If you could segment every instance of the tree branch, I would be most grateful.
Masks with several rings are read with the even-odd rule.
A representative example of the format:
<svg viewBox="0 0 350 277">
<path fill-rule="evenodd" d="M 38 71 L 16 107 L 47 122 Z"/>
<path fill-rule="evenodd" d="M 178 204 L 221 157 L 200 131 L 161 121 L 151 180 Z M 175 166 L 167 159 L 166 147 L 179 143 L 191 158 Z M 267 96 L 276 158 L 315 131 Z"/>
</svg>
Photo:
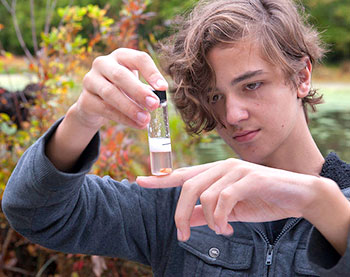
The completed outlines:
<svg viewBox="0 0 350 277">
<path fill-rule="evenodd" d="M 58 259 L 58 255 L 55 255 L 52 257 L 43 265 L 35 276 L 36 277 L 41 277 L 44 272 L 50 264 Z"/>
<path fill-rule="evenodd" d="M 4 267 L 5 269 L 4 260 L 7 253 L 7 250 L 11 240 L 13 232 L 14 232 L 12 228 L 9 228 L 7 232 L 6 237 L 3 243 L 2 248 L 1 254 L 0 257 L 0 276 L 2 277 L 6 276 L 3 272 Z"/>
<path fill-rule="evenodd" d="M 44 32 L 46 34 L 50 33 L 49 32 L 51 23 L 53 12 L 55 9 L 57 2 L 57 0 L 54 0 L 52 4 L 51 5 L 51 0 L 47 0 L 46 5 L 46 16 Z"/>
<path fill-rule="evenodd" d="M 5 7 L 9 13 L 11 13 L 11 9 L 9 4 L 8 4 L 6 0 L 1 0 L 2 3 Z"/>
<path fill-rule="evenodd" d="M 10 7 L 10 12 L 13 22 L 15 29 L 16 35 L 21 46 L 25 54 L 30 61 L 30 62 L 34 63 L 34 58 L 31 53 L 27 47 L 25 43 L 21 32 L 19 26 L 17 19 L 16 12 L 16 0 L 12 0 L 11 9 Z M 3 3 L 3 0 L 2 1 Z"/>
<path fill-rule="evenodd" d="M 17 267 L 13 267 L 7 266 L 6 265 L 2 268 L 5 270 L 15 272 L 21 274 L 23 276 L 34 276 L 34 273 L 32 273 L 23 269 Z"/>
<path fill-rule="evenodd" d="M 36 31 L 35 19 L 34 12 L 34 0 L 30 0 L 30 9 L 31 21 L 32 37 L 34 50 L 35 54 L 39 51 L 37 38 Z"/>
<path fill-rule="evenodd" d="M 9 228 L 4 242 L 2 248 L 2 253 L 1 255 L 3 259 L 6 255 L 7 249 L 10 243 L 12 236 L 14 232 L 15 231 L 11 228 Z"/>
</svg>

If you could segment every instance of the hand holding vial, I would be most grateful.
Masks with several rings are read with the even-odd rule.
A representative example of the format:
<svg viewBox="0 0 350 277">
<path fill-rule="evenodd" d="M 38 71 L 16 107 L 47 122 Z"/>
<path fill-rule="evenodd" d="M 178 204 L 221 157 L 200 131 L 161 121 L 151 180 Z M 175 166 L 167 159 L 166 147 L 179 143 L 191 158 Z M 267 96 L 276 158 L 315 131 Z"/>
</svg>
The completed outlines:
<svg viewBox="0 0 350 277">
<path fill-rule="evenodd" d="M 85 76 L 83 82 L 83 88 L 78 100 L 71 106 L 59 127 L 56 131 L 53 138 L 47 146 L 46 152 L 49 158 L 57 168 L 63 171 L 69 172 L 77 161 L 82 153 L 98 130 L 110 120 L 133 128 L 144 129 L 148 126 L 151 117 L 150 113 L 155 110 L 160 108 L 159 103 L 159 99 L 151 89 L 166 90 L 168 86 L 167 82 L 158 69 L 150 56 L 144 52 L 136 50 L 123 48 L 119 48 L 106 56 L 101 56 L 95 59 L 90 70 Z M 143 83 L 138 77 L 139 74 L 148 84 Z"/>
</svg>

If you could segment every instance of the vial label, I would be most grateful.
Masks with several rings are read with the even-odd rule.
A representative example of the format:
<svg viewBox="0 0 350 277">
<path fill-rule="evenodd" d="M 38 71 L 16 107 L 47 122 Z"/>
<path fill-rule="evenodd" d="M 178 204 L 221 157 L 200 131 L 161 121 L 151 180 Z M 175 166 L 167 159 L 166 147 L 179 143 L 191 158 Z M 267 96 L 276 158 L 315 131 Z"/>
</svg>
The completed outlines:
<svg viewBox="0 0 350 277">
<path fill-rule="evenodd" d="M 171 142 L 170 138 L 153 138 L 149 137 L 149 146 L 150 152 L 171 152 Z"/>
</svg>

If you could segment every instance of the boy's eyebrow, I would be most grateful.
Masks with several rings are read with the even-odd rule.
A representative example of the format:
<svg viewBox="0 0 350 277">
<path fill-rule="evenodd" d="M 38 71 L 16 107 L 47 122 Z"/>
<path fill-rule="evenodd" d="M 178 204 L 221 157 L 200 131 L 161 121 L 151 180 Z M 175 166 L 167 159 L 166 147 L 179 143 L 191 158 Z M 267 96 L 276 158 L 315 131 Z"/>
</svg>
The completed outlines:
<svg viewBox="0 0 350 277">
<path fill-rule="evenodd" d="M 249 71 L 237 77 L 231 81 L 231 85 L 234 85 L 247 79 L 251 78 L 255 76 L 260 75 L 264 73 L 263 70 L 257 70 L 253 71 Z"/>
</svg>

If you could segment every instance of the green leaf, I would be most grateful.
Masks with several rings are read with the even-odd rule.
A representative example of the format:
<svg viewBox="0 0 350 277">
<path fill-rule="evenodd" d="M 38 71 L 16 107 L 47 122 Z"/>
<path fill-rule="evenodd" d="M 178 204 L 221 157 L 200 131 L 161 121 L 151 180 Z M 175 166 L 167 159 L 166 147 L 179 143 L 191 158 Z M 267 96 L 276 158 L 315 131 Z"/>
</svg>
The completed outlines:
<svg viewBox="0 0 350 277">
<path fill-rule="evenodd" d="M 10 118 L 8 114 L 4 113 L 0 113 L 0 117 L 2 121 L 10 121 Z"/>
<path fill-rule="evenodd" d="M 66 8 L 58 8 L 58 12 L 57 10 L 58 15 L 62 18 L 67 12 L 68 11 L 68 7 L 64 7 Z"/>
<path fill-rule="evenodd" d="M 9 126 L 7 123 L 3 122 L 1 124 L 1 131 L 5 133 L 5 134 L 10 136 L 15 134 L 17 130 L 17 129 L 16 125 Z"/>
</svg>

